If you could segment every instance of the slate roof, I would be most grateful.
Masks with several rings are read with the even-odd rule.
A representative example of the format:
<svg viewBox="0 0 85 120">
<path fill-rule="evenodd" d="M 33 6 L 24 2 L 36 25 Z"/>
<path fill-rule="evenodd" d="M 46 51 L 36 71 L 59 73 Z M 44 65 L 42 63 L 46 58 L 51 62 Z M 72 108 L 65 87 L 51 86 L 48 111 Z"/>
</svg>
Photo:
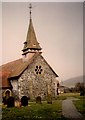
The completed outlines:
<svg viewBox="0 0 85 120">
<path fill-rule="evenodd" d="M 2 79 L 2 88 L 6 88 L 10 87 L 11 88 L 12 87 L 10 83 L 9 79 L 14 79 L 20 76 L 25 70 L 34 60 L 36 57 L 40 55 L 44 60 L 44 63 L 45 61 L 47 65 L 48 64 L 48 65 L 53 72 L 56 76 L 57 78 L 58 76 L 50 66 L 43 57 L 40 52 L 36 52 L 38 53 L 29 53 L 29 60 L 26 62 L 24 62 L 22 58 L 11 62 L 3 65 L 1 66 L 0 67 L 0 83 L 1 81 L 1 77 Z"/>
</svg>

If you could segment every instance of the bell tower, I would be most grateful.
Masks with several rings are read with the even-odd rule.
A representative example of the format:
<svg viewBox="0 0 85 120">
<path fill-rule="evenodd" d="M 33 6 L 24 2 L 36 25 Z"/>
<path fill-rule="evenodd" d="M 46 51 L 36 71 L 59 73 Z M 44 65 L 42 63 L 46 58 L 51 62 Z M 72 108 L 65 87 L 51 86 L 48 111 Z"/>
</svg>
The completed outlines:
<svg viewBox="0 0 85 120">
<path fill-rule="evenodd" d="M 24 43 L 24 47 L 22 51 L 23 51 L 22 55 L 26 58 L 31 54 L 33 53 L 33 54 L 37 52 L 41 52 L 41 48 L 42 49 L 39 44 L 37 40 L 36 36 L 33 25 L 32 20 L 32 15 L 31 17 L 32 13 L 32 6 L 33 5 L 29 4 L 29 12 L 30 10 L 29 14 L 30 12 L 29 26 L 27 34 L 26 41 Z"/>
</svg>

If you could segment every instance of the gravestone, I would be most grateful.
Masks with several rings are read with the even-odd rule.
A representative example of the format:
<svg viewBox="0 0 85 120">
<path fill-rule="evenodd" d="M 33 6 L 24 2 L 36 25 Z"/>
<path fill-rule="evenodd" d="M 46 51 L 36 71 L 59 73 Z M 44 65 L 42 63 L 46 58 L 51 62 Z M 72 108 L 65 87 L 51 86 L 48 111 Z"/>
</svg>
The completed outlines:
<svg viewBox="0 0 85 120">
<path fill-rule="evenodd" d="M 48 104 L 52 104 L 52 97 L 49 93 L 47 97 L 47 102 Z"/>
<path fill-rule="evenodd" d="M 36 98 L 36 103 L 37 103 L 41 104 L 41 98 L 42 97 L 38 96 Z"/>
<path fill-rule="evenodd" d="M 28 97 L 27 96 L 23 96 L 21 99 L 21 106 L 27 106 L 28 104 Z"/>
<path fill-rule="evenodd" d="M 7 100 L 10 96 L 10 91 L 7 90 L 5 94 L 5 97 L 3 97 L 3 101 L 2 101 L 4 104 L 5 106 L 7 104 Z"/>
<path fill-rule="evenodd" d="M 7 100 L 7 107 L 14 107 L 14 101 L 15 103 L 14 97 L 10 96 Z"/>
</svg>

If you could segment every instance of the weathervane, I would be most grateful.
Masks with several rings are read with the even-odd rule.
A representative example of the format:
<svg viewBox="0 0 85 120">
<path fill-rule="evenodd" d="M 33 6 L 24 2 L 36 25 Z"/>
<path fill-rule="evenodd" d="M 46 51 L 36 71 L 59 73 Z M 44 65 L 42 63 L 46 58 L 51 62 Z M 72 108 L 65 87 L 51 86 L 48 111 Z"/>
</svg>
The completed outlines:
<svg viewBox="0 0 85 120">
<path fill-rule="evenodd" d="M 32 7 L 31 3 L 29 4 L 30 14 L 30 19 L 31 19 Z"/>
</svg>

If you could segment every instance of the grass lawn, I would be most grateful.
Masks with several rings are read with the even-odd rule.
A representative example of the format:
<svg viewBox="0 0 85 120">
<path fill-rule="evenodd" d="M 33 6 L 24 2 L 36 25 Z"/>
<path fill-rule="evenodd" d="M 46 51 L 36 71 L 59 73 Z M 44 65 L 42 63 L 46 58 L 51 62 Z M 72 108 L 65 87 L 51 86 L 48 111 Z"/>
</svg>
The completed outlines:
<svg viewBox="0 0 85 120">
<path fill-rule="evenodd" d="M 76 106 L 77 110 L 85 116 L 85 96 L 79 96 L 78 98 L 81 100 L 74 101 L 74 105 Z"/>
<path fill-rule="evenodd" d="M 79 96 L 80 98 L 79 93 L 64 93 L 62 94 L 58 94 L 60 95 L 56 97 L 56 100 L 64 100 L 68 98 L 69 97 L 75 97 L 79 98 Z"/>
<path fill-rule="evenodd" d="M 56 100 L 51 104 L 47 104 L 47 102 L 42 102 L 42 104 L 37 104 L 34 102 L 30 102 L 28 106 L 27 107 L 15 108 L 17 107 L 11 108 L 3 108 L 2 111 L 2 120 L 66 120 L 62 115 L 62 106 L 61 102 L 63 101 L 60 100 Z"/>
<path fill-rule="evenodd" d="M 80 99 L 81 100 L 74 101 L 74 103 L 79 111 L 85 115 L 85 103 L 83 107 L 83 97 L 78 95 L 80 94 L 78 93 L 63 93 L 65 94 L 60 94 L 60 95 L 56 97 L 56 101 L 55 99 L 52 104 L 47 104 L 47 102 L 45 101 L 42 102 L 42 104 L 37 104 L 34 102 L 29 102 L 29 105 L 27 107 L 23 107 L 17 108 L 18 107 L 10 108 L 3 108 L 2 111 L 2 120 L 69 120 L 67 119 L 62 116 L 62 100 L 66 99 L 68 97 L 75 97 Z"/>
<path fill-rule="evenodd" d="M 67 98 L 68 97 L 74 97 L 79 99 L 80 100 L 73 101 L 74 105 L 76 106 L 77 110 L 85 116 L 85 96 L 80 96 L 80 93 L 63 93 L 65 94 L 61 94 L 57 99 L 62 99 L 63 100 Z"/>
</svg>

